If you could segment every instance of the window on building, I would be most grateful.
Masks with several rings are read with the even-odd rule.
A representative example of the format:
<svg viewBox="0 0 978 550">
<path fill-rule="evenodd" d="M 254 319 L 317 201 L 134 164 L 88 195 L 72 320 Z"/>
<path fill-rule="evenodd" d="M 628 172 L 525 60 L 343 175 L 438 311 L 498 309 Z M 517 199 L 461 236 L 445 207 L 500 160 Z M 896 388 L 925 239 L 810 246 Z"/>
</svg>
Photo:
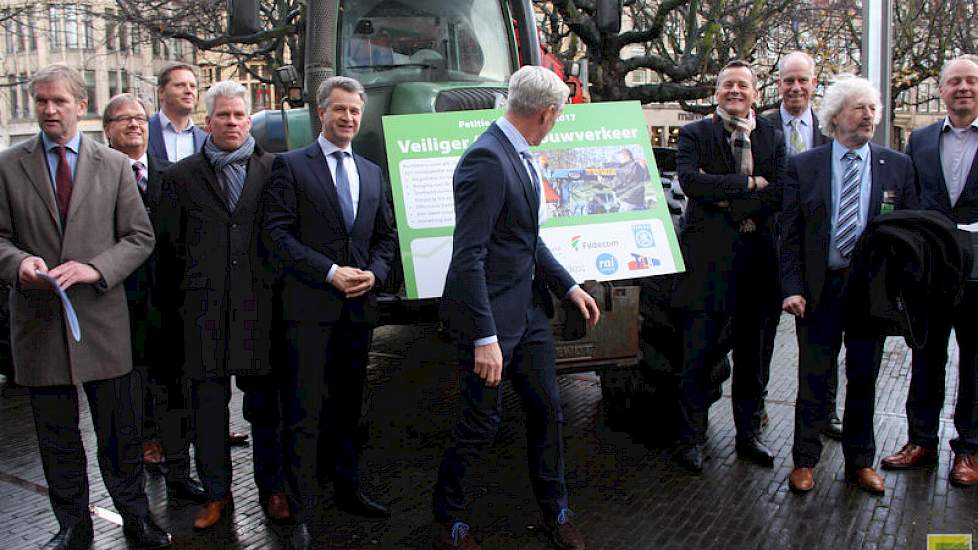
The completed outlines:
<svg viewBox="0 0 978 550">
<path fill-rule="evenodd" d="M 20 118 L 30 118 L 31 114 L 31 103 L 32 103 L 29 91 L 29 76 L 25 73 L 19 74 L 19 86 L 18 84 L 20 101 L 20 110 L 19 108 Z"/>
<path fill-rule="evenodd" d="M 64 37 L 65 47 L 69 49 L 77 49 L 79 45 L 78 26 L 78 8 L 74 5 L 63 5 L 64 19 Z"/>
<path fill-rule="evenodd" d="M 94 40 L 94 19 L 91 7 L 89 6 L 82 6 L 81 9 L 80 25 L 81 41 L 81 47 L 85 49 L 94 49 L 95 45 Z"/>
<path fill-rule="evenodd" d="M 34 8 L 30 7 L 17 18 L 17 33 L 19 48 L 21 52 L 37 51 L 37 44 L 34 17 Z"/>
<path fill-rule="evenodd" d="M 19 104 L 18 91 L 19 87 L 17 84 L 19 78 L 15 75 L 8 75 L 7 80 L 8 80 L 9 100 L 10 113 L 12 118 L 19 118 Z"/>
<path fill-rule="evenodd" d="M 107 51 L 115 51 L 118 49 L 117 34 L 117 24 L 114 18 L 115 14 L 114 10 L 106 9 L 104 13 L 105 35 L 105 40 Z"/>
<path fill-rule="evenodd" d="M 172 48 L 173 54 L 175 59 L 179 60 L 183 60 L 185 52 L 184 41 L 179 39 L 172 40 Z"/>
<path fill-rule="evenodd" d="M 121 88 L 121 92 L 125 92 L 129 93 L 134 92 L 135 88 L 132 82 L 132 78 L 129 72 L 123 69 L 121 72 L 120 83 Z"/>
<path fill-rule="evenodd" d="M 96 103 L 96 79 L 94 70 L 84 70 L 83 73 L 88 99 L 87 114 L 97 114 L 98 111 Z"/>
<path fill-rule="evenodd" d="M 2 10 L 0 13 L 0 31 L 3 31 L 4 37 L 5 53 L 10 54 L 15 53 L 16 49 L 16 35 L 17 25 L 10 17 L 9 10 Z"/>
<path fill-rule="evenodd" d="M 122 21 L 118 21 L 116 25 L 118 45 L 116 49 L 120 51 L 125 49 L 129 45 L 128 36 L 129 38 L 128 29 L 128 25 Z"/>
<path fill-rule="evenodd" d="M 663 145 L 664 126 L 653 126 L 650 129 L 651 146 L 658 147 Z"/>
<path fill-rule="evenodd" d="M 117 95 L 122 92 L 122 89 L 120 83 L 119 75 L 118 71 L 110 70 L 107 75 L 109 96 L 110 100 Z"/>
<path fill-rule="evenodd" d="M 141 48 L 142 36 L 141 28 L 133 23 L 130 30 L 132 39 L 132 51 L 135 53 L 139 53 Z"/>
<path fill-rule="evenodd" d="M 62 34 L 64 10 L 62 6 L 50 5 L 48 15 L 48 31 L 50 47 L 53 50 L 58 50 L 62 48 Z"/>
</svg>

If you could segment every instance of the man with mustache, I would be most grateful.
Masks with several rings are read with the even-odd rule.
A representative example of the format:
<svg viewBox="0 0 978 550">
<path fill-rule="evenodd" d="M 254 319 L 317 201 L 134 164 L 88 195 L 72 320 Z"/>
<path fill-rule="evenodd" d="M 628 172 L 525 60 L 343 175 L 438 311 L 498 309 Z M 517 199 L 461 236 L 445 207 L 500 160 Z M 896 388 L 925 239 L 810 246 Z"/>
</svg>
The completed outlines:
<svg viewBox="0 0 978 550">
<path fill-rule="evenodd" d="M 978 450 L 978 325 L 975 321 L 978 310 L 978 281 L 965 282 L 963 300 L 953 312 L 930 319 L 930 331 L 925 348 L 913 350 L 911 383 L 906 405 L 909 439 L 899 452 L 881 459 L 882 467 L 889 469 L 903 469 L 937 463 L 938 453 L 940 412 L 944 404 L 945 372 L 948 356 L 948 338 L 953 327 L 959 348 L 959 366 L 958 395 L 954 417 L 958 437 L 950 441 L 954 456 L 949 476 L 951 484 L 969 487 L 978 483 L 978 466 L 975 461 Z M 912 133 L 906 153 L 913 159 L 922 208 L 941 211 L 959 225 L 978 222 L 978 65 L 976 57 L 966 55 L 947 61 L 939 75 L 939 93 L 947 108 L 947 118 Z"/>
<path fill-rule="evenodd" d="M 883 195 L 891 196 L 894 209 L 915 208 L 917 203 L 912 162 L 905 155 L 870 143 L 883 113 L 879 92 L 868 80 L 843 74 L 827 90 L 818 116 L 832 142 L 791 157 L 785 180 L 782 219 L 781 275 L 784 311 L 795 316 L 799 352 L 798 385 L 792 455 L 795 466 L 788 478 L 791 490 L 803 494 L 814 488 L 814 469 L 820 458 L 822 447 L 820 436 L 830 419 L 830 386 L 835 383 L 840 349 L 845 343 L 847 387 L 842 441 L 846 480 L 875 495 L 884 494 L 884 479 L 872 468 L 875 457 L 874 412 L 876 382 L 885 338 L 872 328 L 846 325 L 844 317 L 849 268 L 857 239 L 882 209 Z"/>
</svg>

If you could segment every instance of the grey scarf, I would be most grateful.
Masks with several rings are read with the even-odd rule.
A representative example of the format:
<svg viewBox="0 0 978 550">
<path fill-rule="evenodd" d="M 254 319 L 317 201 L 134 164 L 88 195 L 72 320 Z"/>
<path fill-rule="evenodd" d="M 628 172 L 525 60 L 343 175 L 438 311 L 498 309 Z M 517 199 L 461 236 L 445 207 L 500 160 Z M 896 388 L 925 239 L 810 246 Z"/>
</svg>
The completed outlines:
<svg viewBox="0 0 978 550">
<path fill-rule="evenodd" d="M 255 141 L 253 137 L 249 135 L 246 141 L 236 150 L 229 152 L 223 150 L 213 143 L 212 138 L 208 137 L 203 146 L 203 152 L 205 156 L 212 165 L 222 187 L 225 191 L 229 210 L 234 210 L 241 195 L 247 173 L 247 164 L 254 151 Z"/>
</svg>

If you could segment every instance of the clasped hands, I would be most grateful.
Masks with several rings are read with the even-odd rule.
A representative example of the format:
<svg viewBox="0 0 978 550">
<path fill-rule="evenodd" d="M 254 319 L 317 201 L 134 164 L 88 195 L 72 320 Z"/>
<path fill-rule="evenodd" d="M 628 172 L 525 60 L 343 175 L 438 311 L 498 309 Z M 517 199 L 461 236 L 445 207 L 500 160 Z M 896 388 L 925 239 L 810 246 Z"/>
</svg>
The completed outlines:
<svg viewBox="0 0 978 550">
<path fill-rule="evenodd" d="M 353 267 L 343 266 L 338 268 L 334 271 L 331 283 L 334 287 L 343 292 L 346 298 L 356 298 L 365 294 L 371 290 L 375 283 L 375 275 L 370 271 L 363 270 Z"/>
<path fill-rule="evenodd" d="M 93 284 L 101 280 L 101 274 L 91 265 L 71 260 L 61 264 L 49 270 L 44 260 L 36 256 L 29 256 L 22 261 L 19 268 L 19 282 L 23 288 L 32 289 L 39 289 L 48 288 L 48 283 L 39 276 L 39 274 L 46 274 L 57 282 L 63 291 L 78 283 Z"/>
</svg>

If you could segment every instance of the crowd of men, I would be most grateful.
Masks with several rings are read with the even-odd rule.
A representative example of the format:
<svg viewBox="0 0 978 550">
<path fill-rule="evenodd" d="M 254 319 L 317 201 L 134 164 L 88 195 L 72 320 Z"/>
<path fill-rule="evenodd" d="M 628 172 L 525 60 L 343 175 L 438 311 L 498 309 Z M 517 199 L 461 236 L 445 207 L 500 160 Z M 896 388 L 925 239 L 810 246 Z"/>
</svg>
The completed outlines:
<svg viewBox="0 0 978 550">
<path fill-rule="evenodd" d="M 45 549 L 89 548 L 93 538 L 85 455 L 79 428 L 78 385 L 86 392 L 96 435 L 100 472 L 133 547 L 166 548 L 172 539 L 151 517 L 144 487 L 144 464 L 164 474 L 168 497 L 202 504 L 192 526 L 202 531 L 226 520 L 233 506 L 230 446 L 241 437 L 228 431 L 232 376 L 244 396 L 243 413 L 253 436 L 254 481 L 262 509 L 272 521 L 288 525 L 286 544 L 298 550 L 314 546 L 309 526 L 320 506 L 319 473 L 327 462 L 337 507 L 355 515 L 385 519 L 390 511 L 365 493 L 359 477 L 358 427 L 372 329 L 377 319 L 375 289 L 388 277 L 396 246 L 389 195 L 381 168 L 352 150 L 367 96 L 361 84 L 347 77 L 329 77 L 316 92 L 321 132 L 308 147 L 275 156 L 261 149 L 250 133 L 250 95 L 235 81 L 217 82 L 205 93 L 206 129 L 197 128 L 190 117 L 198 98 L 193 66 L 165 67 L 158 80 L 160 113 L 132 94 L 114 96 L 102 115 L 107 148 L 77 129 L 89 99 L 78 71 L 56 64 L 35 72 L 29 87 L 41 133 L 0 154 L 0 279 L 10 286 L 11 336 L 17 382 L 28 388 L 52 508 L 61 528 Z M 683 312 L 678 463 L 698 474 L 704 467 L 708 413 L 716 388 L 715 364 L 732 348 L 736 454 L 768 468 L 775 457 L 762 438 L 767 416 L 763 405 L 781 310 L 795 316 L 800 368 L 789 488 L 801 494 L 814 488 L 823 435 L 842 439 L 847 481 L 874 494 L 884 493 L 884 481 L 875 469 L 874 404 L 884 333 L 846 318 L 860 237 L 883 212 L 921 209 L 939 212 L 957 224 L 978 223 L 978 61 L 966 55 L 950 61 L 941 69 L 939 90 L 949 112 L 944 120 L 912 133 L 907 155 L 870 143 L 883 112 L 879 92 L 865 79 L 842 74 L 827 87 L 817 113 L 812 106 L 817 67 L 809 55 L 795 51 L 779 63 L 780 106 L 764 116 L 756 115 L 757 78 L 748 62 L 731 61 L 716 81 L 717 114 L 681 128 L 677 163 L 680 182 L 689 200 L 681 242 L 687 270 L 677 281 L 671 304 Z M 569 90 L 552 72 L 526 66 L 512 75 L 506 111 L 461 157 L 454 176 L 456 227 L 441 307 L 442 319 L 459 346 L 460 416 L 438 470 L 432 500 L 434 549 L 480 548 L 469 529 L 464 478 L 493 440 L 501 419 L 501 381 L 510 380 L 527 416 L 529 479 L 555 547 L 585 549 L 585 538 L 574 526 L 565 479 L 561 407 L 554 366 L 552 294 L 569 301 L 593 327 L 601 311 L 549 251 L 538 232 L 547 215 L 540 165 L 529 148 L 540 144 L 561 114 Z M 964 282 L 953 313 L 933 320 L 927 344 L 914 350 L 907 445 L 881 461 L 884 468 L 899 469 L 936 463 L 949 333 L 954 328 L 961 352 L 951 483 L 968 487 L 978 482 L 978 340 L 974 337 L 978 287 Z M 82 339 L 72 338 L 55 285 L 68 294 L 77 313 Z M 847 390 L 841 423 L 836 402 L 840 350 L 844 343 Z M 191 475 L 190 446 L 199 481 Z"/>
</svg>

